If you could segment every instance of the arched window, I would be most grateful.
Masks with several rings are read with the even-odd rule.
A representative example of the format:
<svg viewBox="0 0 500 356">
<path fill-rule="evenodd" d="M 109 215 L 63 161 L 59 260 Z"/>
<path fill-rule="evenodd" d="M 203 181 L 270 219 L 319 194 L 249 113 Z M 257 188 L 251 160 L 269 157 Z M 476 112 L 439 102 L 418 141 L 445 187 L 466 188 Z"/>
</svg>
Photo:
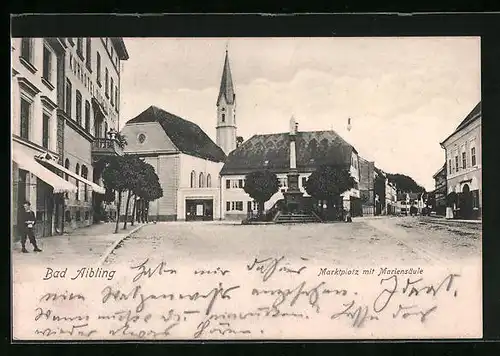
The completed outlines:
<svg viewBox="0 0 500 356">
<path fill-rule="evenodd" d="M 194 170 L 191 173 L 190 186 L 191 188 L 195 188 L 196 176 L 196 174 Z"/>
<path fill-rule="evenodd" d="M 207 176 L 207 188 L 211 188 L 211 176 L 209 173 Z"/>
<path fill-rule="evenodd" d="M 199 176 L 199 187 L 202 188 L 204 187 L 204 177 L 203 173 L 200 173 Z"/>
<path fill-rule="evenodd" d="M 81 175 L 84 179 L 88 179 L 88 168 L 84 165 L 82 165 L 81 171 Z M 88 190 L 86 185 L 84 185 L 84 200 L 85 202 L 88 201 Z"/>
<path fill-rule="evenodd" d="M 79 200 L 79 183 L 80 183 L 78 179 L 76 179 L 76 189 L 77 187 L 75 198 L 77 200 Z M 80 173 L 80 166 L 77 162 L 75 171 L 78 176 Z"/>
</svg>

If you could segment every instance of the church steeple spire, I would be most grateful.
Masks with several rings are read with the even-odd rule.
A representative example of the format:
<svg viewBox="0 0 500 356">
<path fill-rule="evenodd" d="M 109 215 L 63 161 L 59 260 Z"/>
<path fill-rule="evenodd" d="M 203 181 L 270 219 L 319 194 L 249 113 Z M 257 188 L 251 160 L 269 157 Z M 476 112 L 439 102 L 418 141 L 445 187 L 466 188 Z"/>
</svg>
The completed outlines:
<svg viewBox="0 0 500 356">
<path fill-rule="evenodd" d="M 220 87 L 219 95 L 217 101 L 217 106 L 223 96 L 227 104 L 233 104 L 235 97 L 234 89 L 233 85 L 231 72 L 230 67 L 228 54 L 227 43 L 226 48 L 225 59 L 222 76 L 221 80 Z"/>
<path fill-rule="evenodd" d="M 236 148 L 236 133 L 237 129 L 236 124 L 236 102 L 234 89 L 230 67 L 227 47 L 226 43 L 226 49 L 225 58 L 221 81 L 219 94 L 217 100 L 217 122 L 216 131 L 217 135 L 216 142 L 219 147 L 227 154 L 228 154 Z"/>
</svg>

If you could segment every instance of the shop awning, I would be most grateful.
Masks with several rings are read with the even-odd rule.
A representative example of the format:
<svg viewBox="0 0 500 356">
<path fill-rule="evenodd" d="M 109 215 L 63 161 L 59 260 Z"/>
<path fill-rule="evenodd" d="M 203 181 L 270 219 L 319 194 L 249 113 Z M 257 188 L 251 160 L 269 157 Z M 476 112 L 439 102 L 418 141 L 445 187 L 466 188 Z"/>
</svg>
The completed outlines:
<svg viewBox="0 0 500 356">
<path fill-rule="evenodd" d="M 99 194 L 105 194 L 105 188 L 100 186 L 99 185 L 84 178 L 73 172 L 61 165 L 60 165 L 55 161 L 42 155 L 40 156 L 34 157 L 40 162 L 42 162 L 48 164 L 57 169 L 69 175 L 83 183 L 91 187 L 93 191 Z"/>
<path fill-rule="evenodd" d="M 12 160 L 18 164 L 19 168 L 28 171 L 36 176 L 45 182 L 49 185 L 53 187 L 54 193 L 71 192 L 76 192 L 77 188 L 76 186 L 63 179 L 37 162 L 33 157 L 25 153 L 18 149 L 13 148 L 12 155 Z"/>
</svg>

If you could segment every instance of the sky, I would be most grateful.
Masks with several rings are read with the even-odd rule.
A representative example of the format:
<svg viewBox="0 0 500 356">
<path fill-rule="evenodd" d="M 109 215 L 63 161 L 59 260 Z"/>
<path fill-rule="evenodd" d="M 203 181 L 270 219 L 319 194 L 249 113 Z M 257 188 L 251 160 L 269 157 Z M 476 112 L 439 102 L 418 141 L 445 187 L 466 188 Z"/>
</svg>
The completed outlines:
<svg viewBox="0 0 500 356">
<path fill-rule="evenodd" d="M 459 124 L 481 99 L 480 84 L 480 37 L 390 37 L 332 38 L 124 38 L 130 58 L 124 62 L 121 80 L 121 126 L 152 105 L 156 106 L 197 124 L 215 141 L 216 105 L 226 47 L 228 51 L 237 105 L 237 134 L 246 140 L 255 134 L 287 132 L 292 114 L 296 119 L 301 131 L 334 130 L 354 147 L 363 158 L 374 161 L 377 167 L 387 172 L 406 174 L 429 191 L 434 189 L 433 175 L 444 163 L 444 151 L 439 145 Z M 351 118 L 351 131 L 347 130 L 347 118 Z"/>
</svg>

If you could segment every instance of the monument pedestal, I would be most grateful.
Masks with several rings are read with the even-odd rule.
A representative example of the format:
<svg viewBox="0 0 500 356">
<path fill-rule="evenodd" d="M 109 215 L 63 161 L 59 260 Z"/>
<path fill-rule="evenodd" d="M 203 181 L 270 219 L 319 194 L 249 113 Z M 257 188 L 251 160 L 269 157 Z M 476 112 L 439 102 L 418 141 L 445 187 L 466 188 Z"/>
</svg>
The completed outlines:
<svg viewBox="0 0 500 356">
<path fill-rule="evenodd" d="M 285 201 L 287 208 L 290 213 L 295 213 L 299 211 L 302 207 L 303 198 L 303 194 L 300 190 L 298 186 L 299 173 L 294 170 L 288 174 L 288 190 L 283 193 Z"/>
</svg>

